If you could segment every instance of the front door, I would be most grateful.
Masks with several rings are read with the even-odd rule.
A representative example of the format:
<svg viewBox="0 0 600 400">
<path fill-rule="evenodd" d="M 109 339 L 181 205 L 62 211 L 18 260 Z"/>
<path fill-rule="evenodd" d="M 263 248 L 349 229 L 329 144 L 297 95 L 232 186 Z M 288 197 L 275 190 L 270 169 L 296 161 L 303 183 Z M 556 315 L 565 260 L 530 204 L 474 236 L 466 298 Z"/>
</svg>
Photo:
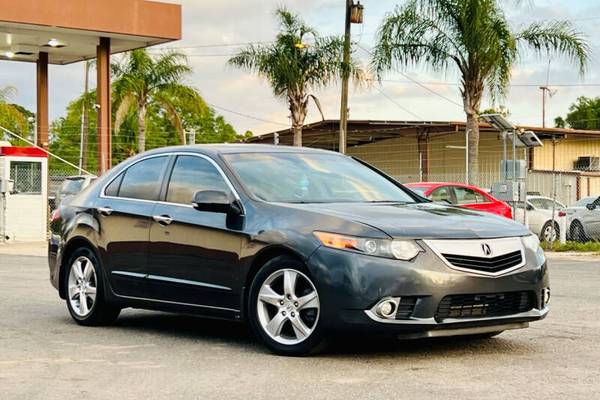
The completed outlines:
<svg viewBox="0 0 600 400">
<path fill-rule="evenodd" d="M 191 206 L 193 194 L 201 190 L 218 190 L 232 193 L 232 188 L 226 181 L 219 168 L 209 159 L 200 155 L 177 155 L 164 196 L 165 201 L 156 207 L 150 233 L 149 263 L 147 280 L 153 299 L 204 306 L 208 309 L 239 309 L 238 276 L 239 257 L 243 235 L 240 230 L 243 223 L 243 217 L 233 217 L 222 213 L 198 211 Z"/>
<path fill-rule="evenodd" d="M 148 245 L 152 217 L 160 191 L 161 184 L 168 161 L 168 156 L 162 156 L 144 159 L 134 164 L 116 178 L 105 188 L 104 192 L 96 201 L 96 211 L 99 224 L 99 247 L 111 288 L 117 294 L 123 296 L 144 297 L 146 293 L 145 278 L 147 265 Z"/>
</svg>

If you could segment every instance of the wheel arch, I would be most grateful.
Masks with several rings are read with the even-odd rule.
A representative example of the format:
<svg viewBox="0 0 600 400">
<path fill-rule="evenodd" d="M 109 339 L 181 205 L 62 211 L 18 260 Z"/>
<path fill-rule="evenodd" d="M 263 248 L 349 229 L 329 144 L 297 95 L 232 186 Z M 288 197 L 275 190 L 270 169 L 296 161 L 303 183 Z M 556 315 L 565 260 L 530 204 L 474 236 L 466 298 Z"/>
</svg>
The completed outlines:
<svg viewBox="0 0 600 400">
<path fill-rule="evenodd" d="M 95 253 L 96 257 L 99 257 L 98 252 L 95 247 L 88 238 L 81 236 L 77 236 L 70 239 L 64 246 L 62 250 L 61 258 L 60 262 L 59 283 L 59 294 L 62 299 L 66 299 L 66 274 L 67 270 L 66 265 L 69 260 L 71 256 L 77 249 L 82 248 L 86 248 Z"/>
<path fill-rule="evenodd" d="M 244 281 L 242 300 L 241 308 L 244 316 L 248 313 L 246 309 L 248 302 L 249 291 L 248 289 L 261 267 L 271 260 L 281 256 L 288 256 L 302 262 L 306 262 L 305 257 L 301 256 L 298 252 L 288 247 L 281 245 L 274 245 L 262 249 L 256 254 L 249 268 Z"/>
</svg>

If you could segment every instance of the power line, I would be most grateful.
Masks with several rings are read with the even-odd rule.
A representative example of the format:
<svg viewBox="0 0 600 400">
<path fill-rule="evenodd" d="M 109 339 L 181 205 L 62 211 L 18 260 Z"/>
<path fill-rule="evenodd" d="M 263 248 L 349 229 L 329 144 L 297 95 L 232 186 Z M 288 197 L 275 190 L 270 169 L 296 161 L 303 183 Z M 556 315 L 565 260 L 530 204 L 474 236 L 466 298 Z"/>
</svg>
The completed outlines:
<svg viewBox="0 0 600 400">
<path fill-rule="evenodd" d="M 417 114 L 409 110 L 401 105 L 395 100 L 390 96 L 385 93 L 382 89 L 376 86 L 374 86 L 376 90 L 377 90 L 387 99 L 399 108 L 411 115 L 422 121 L 426 120 Z"/>
<path fill-rule="evenodd" d="M 239 112 L 229 109 L 210 103 L 207 102 L 208 105 L 214 108 L 227 112 L 240 116 L 250 119 L 251 119 L 272 124 L 277 125 L 288 127 L 290 125 L 268 120 Z"/>
<path fill-rule="evenodd" d="M 419 86 L 433 94 L 459 107 L 463 108 L 463 105 L 445 96 L 430 88 L 418 81 L 403 73 L 399 71 L 398 71 L 400 74 L 409 80 L 413 83 Z M 361 45 L 357 44 L 359 48 L 360 48 L 368 54 L 372 56 L 372 52 Z"/>
</svg>

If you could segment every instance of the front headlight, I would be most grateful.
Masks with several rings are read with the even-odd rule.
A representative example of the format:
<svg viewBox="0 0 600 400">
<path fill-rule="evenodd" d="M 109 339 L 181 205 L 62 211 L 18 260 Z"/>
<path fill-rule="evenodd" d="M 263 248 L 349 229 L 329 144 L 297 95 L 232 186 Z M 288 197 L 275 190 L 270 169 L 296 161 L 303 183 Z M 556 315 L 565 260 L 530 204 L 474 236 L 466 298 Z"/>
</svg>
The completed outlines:
<svg viewBox="0 0 600 400">
<path fill-rule="evenodd" d="M 424 250 L 414 240 L 384 239 L 364 238 L 337 234 L 325 232 L 315 231 L 314 234 L 324 246 L 344 250 L 349 250 L 380 257 L 392 258 L 406 261 L 411 260 Z"/>
<path fill-rule="evenodd" d="M 540 248 L 540 241 L 537 235 L 533 234 L 530 234 L 532 235 L 522 237 L 522 242 L 525 248 L 531 250 L 535 253 L 537 253 Z"/>
</svg>

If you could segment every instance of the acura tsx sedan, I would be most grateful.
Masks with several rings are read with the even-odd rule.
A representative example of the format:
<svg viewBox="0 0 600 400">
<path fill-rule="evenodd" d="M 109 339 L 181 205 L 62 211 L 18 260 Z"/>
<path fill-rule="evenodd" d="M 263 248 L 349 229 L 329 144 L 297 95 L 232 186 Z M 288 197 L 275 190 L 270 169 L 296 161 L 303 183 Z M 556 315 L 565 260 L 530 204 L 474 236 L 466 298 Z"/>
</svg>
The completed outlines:
<svg viewBox="0 0 600 400">
<path fill-rule="evenodd" d="M 499 216 L 430 202 L 361 160 L 322 150 L 278 146 L 242 145 L 206 145 L 165 148 L 143 153 L 118 165 L 78 195 L 64 202 L 52 217 L 49 250 L 50 279 L 77 324 L 93 326 L 114 322 L 123 308 L 131 307 L 184 313 L 247 322 L 257 336 L 272 352 L 284 355 L 304 355 L 318 350 L 327 338 L 351 331 L 393 335 L 404 338 L 468 335 L 487 338 L 506 330 L 523 328 L 547 315 L 550 291 L 546 262 L 537 237 L 520 224 Z"/>
</svg>

